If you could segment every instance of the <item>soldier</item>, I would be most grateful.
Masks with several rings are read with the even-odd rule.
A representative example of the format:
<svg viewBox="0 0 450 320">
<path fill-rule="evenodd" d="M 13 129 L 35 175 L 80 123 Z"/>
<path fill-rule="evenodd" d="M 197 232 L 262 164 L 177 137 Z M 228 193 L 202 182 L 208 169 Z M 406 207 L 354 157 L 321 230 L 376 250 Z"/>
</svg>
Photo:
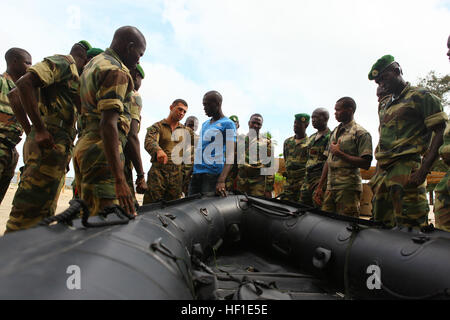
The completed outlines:
<svg viewBox="0 0 450 320">
<path fill-rule="evenodd" d="M 329 143 L 331 132 L 327 125 L 329 118 L 329 112 L 323 108 L 317 108 L 312 115 L 312 125 L 318 131 L 310 137 L 309 137 L 307 146 L 308 150 L 308 159 L 306 165 L 306 172 L 304 182 L 301 189 L 300 202 L 303 204 L 311 206 L 318 206 L 312 200 L 313 193 L 316 189 L 322 174 L 323 167 L 327 159 L 324 154 L 325 151 Z"/>
<path fill-rule="evenodd" d="M 271 156 L 271 140 L 268 136 L 260 135 L 260 130 L 263 124 L 263 117 L 259 114 L 255 114 L 251 116 L 248 124 L 250 131 L 245 137 L 245 163 L 238 166 L 237 190 L 242 193 L 245 193 L 249 195 L 265 197 L 271 199 L 274 185 L 274 176 L 262 172 L 262 168 L 266 168 L 270 167 L 271 162 L 265 161 L 264 160 Z M 263 159 L 260 155 L 263 149 L 266 154 Z M 249 155 L 252 151 L 256 152 L 253 157 Z M 255 163 L 252 163 L 254 159 Z"/>
<path fill-rule="evenodd" d="M 227 177 L 226 184 L 226 189 L 235 193 L 237 186 L 238 170 L 239 172 L 237 161 L 237 144 L 235 144 L 235 153 L 234 162 L 231 170 Z M 234 122 L 236 128 L 236 132 L 237 132 L 240 126 L 238 117 L 235 115 L 233 115 L 228 118 Z M 238 137 L 237 141 L 238 141 L 240 137 L 241 139 L 245 139 L 245 135 L 240 135 L 237 133 Z"/>
<path fill-rule="evenodd" d="M 188 194 L 189 185 L 192 175 L 193 167 L 194 163 L 195 149 L 199 136 L 197 133 L 199 121 L 198 120 L 195 116 L 191 116 L 186 119 L 185 125 L 186 127 L 187 128 L 191 130 L 194 137 L 194 144 L 192 148 L 190 150 L 191 159 L 191 163 L 183 163 L 183 167 L 182 171 L 183 177 L 183 192 L 186 197 Z"/>
<path fill-rule="evenodd" d="M 192 132 L 187 130 L 185 126 L 179 122 L 184 118 L 188 108 L 187 102 L 181 99 L 177 99 L 170 105 L 170 113 L 168 117 L 154 124 L 147 129 L 147 134 L 145 140 L 145 148 L 151 156 L 152 165 L 147 177 L 148 189 L 144 196 L 143 204 L 154 203 L 160 201 L 169 201 L 181 198 L 182 194 L 182 163 L 177 164 L 174 158 L 177 145 L 181 143 L 184 145 L 186 142 L 193 143 Z M 187 135 L 192 138 L 187 139 Z"/>
<path fill-rule="evenodd" d="M 332 212 L 336 212 L 343 215 L 355 217 L 359 217 L 360 209 L 360 200 L 362 189 L 362 181 L 360 172 L 360 168 L 369 169 L 372 161 L 372 140 L 371 135 L 367 131 L 354 121 L 354 114 L 356 110 L 356 103 L 351 97 L 345 97 L 338 100 L 335 106 L 335 114 L 336 120 L 341 123 L 335 128 L 331 134 L 329 146 L 323 155 L 327 156 L 327 161 L 323 169 L 321 178 L 313 196 L 315 202 L 320 205 L 322 204 L 323 187 L 326 180 L 327 184 L 324 200 L 322 207 L 322 211 Z"/>
<path fill-rule="evenodd" d="M 400 65 L 394 61 L 394 57 L 387 55 L 379 59 L 373 66 L 369 74 L 369 79 L 374 80 L 389 95 L 380 102 L 379 108 L 380 128 L 379 126 L 380 138 L 375 154 L 378 164 L 378 171 L 370 181 L 374 192 L 373 202 L 373 212 L 374 220 L 382 222 L 391 227 L 398 225 L 413 227 L 419 227 L 427 224 L 429 207 L 426 195 L 426 177 L 438 155 L 438 150 L 442 143 L 445 124 L 447 116 L 442 107 L 440 100 L 425 89 L 413 87 L 403 79 Z M 431 136 L 434 131 L 434 136 L 430 145 Z M 426 150 L 427 154 L 422 158 Z"/>
<path fill-rule="evenodd" d="M 126 26 L 118 29 L 115 33 L 110 47 L 93 59 L 88 63 L 81 78 L 81 114 L 83 133 L 76 145 L 74 152 L 74 167 L 79 179 L 81 197 L 87 204 L 91 214 L 96 215 L 106 207 L 116 204 L 120 205 L 130 216 L 136 213 L 132 194 L 125 177 L 123 164 L 124 160 L 123 150 L 126 142 L 129 128 L 129 120 L 122 117 L 125 109 L 124 104 L 125 100 L 135 87 L 129 70 L 135 70 L 146 49 L 146 40 L 142 33 L 135 27 Z"/>
<path fill-rule="evenodd" d="M 198 145 L 196 149 L 193 176 L 189 188 L 189 195 L 214 192 L 222 197 L 226 197 L 226 179 L 232 167 L 234 160 L 234 146 L 236 142 L 236 130 L 233 121 L 224 116 L 222 109 L 223 97 L 218 91 L 210 91 L 205 94 L 203 100 L 204 109 L 207 116 L 212 118 L 203 123 Z"/>
<path fill-rule="evenodd" d="M 289 138 L 285 140 L 283 148 L 283 154 L 285 162 L 286 172 L 285 171 L 286 183 L 284 187 L 284 191 L 281 199 L 296 202 L 298 202 L 300 197 L 300 192 L 305 176 L 307 157 L 307 146 L 308 138 L 306 134 L 306 130 L 309 124 L 310 116 L 304 113 L 295 115 L 294 128 L 295 136 Z"/>
<path fill-rule="evenodd" d="M 436 227 L 443 230 L 450 232 L 450 170 L 448 170 L 444 178 L 439 182 L 435 188 L 435 195 L 436 199 L 434 207 L 435 221 Z M 443 145 L 439 148 L 439 153 L 446 165 L 450 167 L 450 126 L 448 120 L 444 134 L 444 140 Z M 448 49 L 449 49 L 447 54 L 450 60 L 450 35 L 447 44 Z"/>
<path fill-rule="evenodd" d="M 144 70 L 139 63 L 136 69 L 131 72 L 132 78 L 133 76 L 134 89 L 126 102 L 124 107 L 129 110 L 131 122 L 126 145 L 124 150 L 125 160 L 124 168 L 127 181 L 135 203 L 137 202 L 133 181 L 133 167 L 136 168 L 137 177 L 136 184 L 136 192 L 143 195 L 147 189 L 147 185 L 145 181 L 145 176 L 142 164 L 140 149 L 140 143 L 138 135 L 140 130 L 142 103 L 142 99 L 138 92 L 138 91 L 145 76 Z"/>
<path fill-rule="evenodd" d="M 11 181 L 15 173 L 15 169 L 18 161 L 19 155 L 16 149 L 16 145 L 20 142 L 24 128 L 27 135 L 30 131 L 30 126 L 22 128 L 13 112 L 14 102 L 9 100 L 8 95 L 15 87 L 15 82 L 26 73 L 27 68 L 31 66 L 32 62 L 31 55 L 25 50 L 17 48 L 12 48 L 6 52 L 5 57 L 7 68 L 6 72 L 0 76 L 0 205 L 4 197 Z M 20 104 L 20 98 L 16 100 Z M 13 96 L 11 100 L 15 100 Z"/>
<path fill-rule="evenodd" d="M 64 176 L 70 160 L 76 133 L 75 126 L 79 104 L 79 77 L 87 61 L 86 53 L 89 47 L 86 41 L 82 41 L 73 46 L 69 55 L 56 55 L 46 58 L 41 62 L 29 68 L 26 74 L 21 78 L 16 83 L 21 102 L 32 123 L 31 130 L 24 144 L 24 158 L 25 164 L 18 189 L 14 197 L 13 205 L 7 225 L 6 233 L 29 228 L 35 225 L 41 220 L 53 214 L 63 183 Z"/>
</svg>

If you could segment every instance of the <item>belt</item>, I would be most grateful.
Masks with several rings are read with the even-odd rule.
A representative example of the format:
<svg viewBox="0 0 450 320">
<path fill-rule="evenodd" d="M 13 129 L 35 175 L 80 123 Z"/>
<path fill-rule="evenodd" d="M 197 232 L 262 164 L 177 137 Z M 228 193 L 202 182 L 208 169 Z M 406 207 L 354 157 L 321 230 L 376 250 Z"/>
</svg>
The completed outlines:
<svg viewBox="0 0 450 320">
<path fill-rule="evenodd" d="M 68 132 L 68 133 L 72 139 L 74 139 L 76 135 L 77 132 L 75 128 L 72 126 L 67 125 L 64 121 L 65 120 L 53 118 L 46 118 L 48 117 L 44 118 L 44 122 L 46 125 L 47 126 L 51 126 L 63 129 L 64 131 Z"/>
<path fill-rule="evenodd" d="M 394 165 L 398 163 L 398 162 L 407 161 L 421 162 L 421 158 L 420 155 L 414 154 L 412 155 L 407 155 L 394 158 L 393 161 L 392 161 L 387 164 L 379 165 L 380 169 L 385 170 Z"/>
</svg>

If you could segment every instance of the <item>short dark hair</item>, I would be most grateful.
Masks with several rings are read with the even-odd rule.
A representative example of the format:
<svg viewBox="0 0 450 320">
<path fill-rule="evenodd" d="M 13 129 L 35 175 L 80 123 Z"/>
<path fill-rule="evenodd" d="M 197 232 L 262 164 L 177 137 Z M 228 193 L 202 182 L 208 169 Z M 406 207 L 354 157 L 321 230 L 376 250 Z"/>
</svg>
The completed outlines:
<svg viewBox="0 0 450 320">
<path fill-rule="evenodd" d="M 8 64 L 13 62 L 14 59 L 23 56 L 24 54 L 30 56 L 31 56 L 26 50 L 19 48 L 10 48 L 5 54 L 5 59 Z"/>
<path fill-rule="evenodd" d="M 353 111 L 354 112 L 356 111 L 356 107 L 357 107 L 356 103 L 354 99 L 350 97 L 343 97 L 338 100 L 337 103 L 342 103 L 342 106 L 346 108 L 351 108 Z"/>
<path fill-rule="evenodd" d="M 214 91 L 210 91 L 205 94 L 204 97 L 212 95 L 216 97 L 217 101 L 220 105 L 222 105 L 223 99 L 222 95 L 217 91 L 213 90 Z"/>
<path fill-rule="evenodd" d="M 186 101 L 182 99 L 176 99 L 172 104 L 172 106 L 177 106 L 178 104 L 182 104 L 187 107 L 188 107 L 188 105 Z"/>
<path fill-rule="evenodd" d="M 252 119 L 254 117 L 260 117 L 263 121 L 263 116 L 261 114 L 257 113 L 256 113 L 252 115 L 251 115 L 250 119 Z"/>
</svg>

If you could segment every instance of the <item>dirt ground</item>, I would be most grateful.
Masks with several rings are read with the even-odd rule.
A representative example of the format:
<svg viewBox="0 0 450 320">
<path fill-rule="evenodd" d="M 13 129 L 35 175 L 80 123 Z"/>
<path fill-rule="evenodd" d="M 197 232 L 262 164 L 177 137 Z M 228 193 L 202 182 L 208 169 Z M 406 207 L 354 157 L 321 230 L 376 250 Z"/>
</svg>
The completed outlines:
<svg viewBox="0 0 450 320">
<path fill-rule="evenodd" d="M 7 221 L 12 207 L 12 203 L 14 195 L 17 189 L 17 184 L 11 183 L 9 188 L 0 206 L 0 236 L 3 235 L 5 230 Z M 56 213 L 57 214 L 62 212 L 69 207 L 69 202 L 72 198 L 72 189 L 65 187 L 61 192 L 58 202 Z M 137 195 L 138 200 L 141 205 L 142 203 L 143 195 Z"/>
</svg>

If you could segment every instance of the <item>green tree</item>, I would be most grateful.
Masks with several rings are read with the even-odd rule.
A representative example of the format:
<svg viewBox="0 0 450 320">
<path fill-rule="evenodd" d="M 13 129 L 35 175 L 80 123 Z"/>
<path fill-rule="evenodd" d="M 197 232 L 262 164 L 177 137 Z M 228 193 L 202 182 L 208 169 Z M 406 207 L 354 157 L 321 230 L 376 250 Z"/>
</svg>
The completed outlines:
<svg viewBox="0 0 450 320">
<path fill-rule="evenodd" d="M 424 87 L 431 91 L 432 93 L 440 98 L 443 106 L 447 113 L 450 111 L 450 74 L 444 75 L 438 75 L 435 71 L 431 71 L 423 78 L 419 78 L 417 85 L 418 86 Z"/>
</svg>

